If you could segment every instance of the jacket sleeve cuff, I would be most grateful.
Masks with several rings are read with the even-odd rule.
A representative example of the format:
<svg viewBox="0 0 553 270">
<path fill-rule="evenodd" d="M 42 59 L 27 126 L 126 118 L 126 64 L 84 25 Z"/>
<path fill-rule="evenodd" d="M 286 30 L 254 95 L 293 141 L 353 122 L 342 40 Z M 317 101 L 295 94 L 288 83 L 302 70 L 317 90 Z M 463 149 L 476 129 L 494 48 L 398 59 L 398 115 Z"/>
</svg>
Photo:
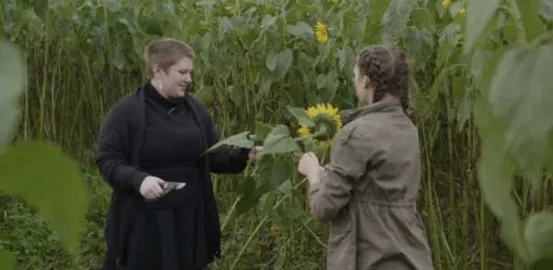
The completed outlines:
<svg viewBox="0 0 553 270">
<path fill-rule="evenodd" d="M 140 187 L 144 179 L 148 176 L 149 176 L 148 174 L 137 170 L 133 173 L 131 181 L 134 188 L 138 191 L 140 190 Z"/>
<path fill-rule="evenodd" d="M 321 183 L 319 180 L 318 182 L 312 183 L 309 184 L 309 194 L 311 195 L 317 192 L 318 192 L 318 191 L 320 187 Z"/>
</svg>

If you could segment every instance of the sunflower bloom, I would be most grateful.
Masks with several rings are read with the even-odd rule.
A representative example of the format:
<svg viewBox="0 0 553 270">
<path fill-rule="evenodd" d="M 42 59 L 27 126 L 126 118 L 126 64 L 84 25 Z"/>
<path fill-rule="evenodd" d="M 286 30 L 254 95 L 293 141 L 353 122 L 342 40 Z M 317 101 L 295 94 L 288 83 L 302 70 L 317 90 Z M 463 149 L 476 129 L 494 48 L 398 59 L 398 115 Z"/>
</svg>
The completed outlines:
<svg viewBox="0 0 553 270">
<path fill-rule="evenodd" d="M 445 8 L 449 7 L 452 1 L 453 0 L 442 0 L 442 1 L 441 3 L 444 8 Z"/>
<path fill-rule="evenodd" d="M 323 44 L 328 42 L 329 37 L 327 28 L 325 24 L 321 22 L 317 22 L 316 26 L 315 27 L 316 31 L 315 32 L 317 42 Z"/>
<path fill-rule="evenodd" d="M 328 104 L 318 104 L 315 106 L 309 107 L 306 111 L 308 116 L 315 122 L 315 126 L 311 128 L 304 125 L 300 125 L 298 132 L 299 136 L 303 137 L 311 135 L 315 135 L 314 138 L 315 140 L 320 146 L 325 147 L 329 146 L 331 143 L 333 138 L 341 127 L 342 125 L 342 121 L 340 116 L 338 112 L 338 109 L 327 103 Z"/>
</svg>

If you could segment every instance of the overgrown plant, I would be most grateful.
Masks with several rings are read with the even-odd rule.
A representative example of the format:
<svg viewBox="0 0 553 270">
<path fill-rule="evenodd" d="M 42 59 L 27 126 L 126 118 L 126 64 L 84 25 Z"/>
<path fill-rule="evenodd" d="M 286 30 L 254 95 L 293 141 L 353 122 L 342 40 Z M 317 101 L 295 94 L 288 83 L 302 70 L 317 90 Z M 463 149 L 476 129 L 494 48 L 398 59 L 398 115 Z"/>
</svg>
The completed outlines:
<svg viewBox="0 0 553 270">
<path fill-rule="evenodd" d="M 216 177 L 215 186 L 219 197 L 223 198 L 223 225 L 228 255 L 214 266 L 223 269 L 240 269 L 259 264 L 290 269 L 318 269 L 324 248 L 325 230 L 313 223 L 305 206 L 305 185 L 295 172 L 294 154 L 311 149 L 310 140 L 295 132 L 306 116 L 298 111 L 317 104 L 329 103 L 341 110 L 355 107 L 351 81 L 356 52 L 363 45 L 383 42 L 397 44 L 409 54 L 413 73 L 413 106 L 422 143 L 423 173 L 422 197 L 419 205 L 428 229 L 436 269 L 524 269 L 549 256 L 540 247 L 549 245 L 549 213 L 543 212 L 529 216 L 528 212 L 542 211 L 551 201 L 549 179 L 551 164 L 550 149 L 551 135 L 548 102 L 551 98 L 549 69 L 553 8 L 552 0 L 530 0 L 444 1 L 432 0 L 308 1 L 228 0 L 118 1 L 25 1 L 5 0 L 0 2 L 0 35 L 22 47 L 27 61 L 26 84 L 20 111 L 21 121 L 15 138 L 22 142 L 37 138 L 51 142 L 88 167 L 93 156 L 98 125 L 107 109 L 116 99 L 142 83 L 141 55 L 144 45 L 155 36 L 170 36 L 190 41 L 198 53 L 192 91 L 210 108 L 223 135 L 235 134 L 247 145 L 262 145 L 272 140 L 284 150 L 269 149 L 257 165 L 249 167 L 246 178 L 232 181 L 227 177 Z M 83 263 L 82 257 L 98 260 L 100 251 L 90 247 L 101 244 L 102 209 L 96 209 L 87 220 L 88 229 L 79 262 L 85 269 L 97 261 Z M 68 268 L 64 254 L 57 254 L 47 261 L 58 269 Z M 497 242 L 495 218 L 501 222 L 503 243 Z M 271 222 L 279 226 L 279 236 L 268 236 Z M 93 193 L 95 202 L 106 200 L 107 193 Z M 10 243 L 10 247 L 21 251 L 32 247 Z M 514 257 L 504 250 L 504 243 L 514 251 Z M 513 181 L 514 175 L 531 181 Z M 50 246 L 56 242 L 35 239 Z M 17 255 L 20 261 L 29 260 L 25 255 Z M 257 136 L 247 139 L 246 130 Z M 31 265 L 47 263 L 35 259 Z M 252 215 L 235 215 L 249 210 Z M 90 177 L 99 183 L 100 177 Z"/>
<path fill-rule="evenodd" d="M 77 164 L 63 153 L 57 147 L 38 141 L 17 142 L 11 145 L 13 131 L 16 126 L 20 111 L 19 101 L 23 93 L 25 82 L 25 67 L 21 51 L 13 44 L 0 39 L 0 84 L 2 88 L 0 95 L 0 153 L 0 191 L 12 196 L 20 197 L 37 210 L 49 223 L 71 254 L 76 255 L 84 222 L 87 197 L 80 181 L 80 174 Z M 15 261 L 9 252 L 0 249 L 0 268 L 8 270 L 15 269 Z"/>
</svg>

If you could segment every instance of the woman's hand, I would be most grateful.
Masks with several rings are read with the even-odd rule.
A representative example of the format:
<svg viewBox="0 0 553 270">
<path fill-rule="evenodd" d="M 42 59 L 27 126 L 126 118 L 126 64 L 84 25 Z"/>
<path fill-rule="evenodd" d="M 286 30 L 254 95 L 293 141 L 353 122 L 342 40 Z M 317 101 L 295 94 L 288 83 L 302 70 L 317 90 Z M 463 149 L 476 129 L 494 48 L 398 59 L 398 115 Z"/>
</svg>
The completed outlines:
<svg viewBox="0 0 553 270">
<path fill-rule="evenodd" d="M 147 176 L 142 182 L 140 188 L 140 192 L 143 197 L 149 200 L 153 200 L 156 199 L 162 195 L 164 191 L 165 183 L 162 179 L 159 178 L 154 176 Z"/>
<path fill-rule="evenodd" d="M 257 157 L 258 152 L 259 152 L 264 148 L 261 146 L 256 146 L 251 149 L 250 150 L 248 154 L 249 159 L 256 160 L 258 160 L 258 155 Z"/>
<path fill-rule="evenodd" d="M 321 170 L 321 167 L 319 161 L 317 157 L 314 153 L 310 152 L 309 153 L 305 153 L 300 159 L 298 165 L 298 171 L 303 175 L 308 177 L 310 182 L 318 180 L 318 176 Z"/>
</svg>

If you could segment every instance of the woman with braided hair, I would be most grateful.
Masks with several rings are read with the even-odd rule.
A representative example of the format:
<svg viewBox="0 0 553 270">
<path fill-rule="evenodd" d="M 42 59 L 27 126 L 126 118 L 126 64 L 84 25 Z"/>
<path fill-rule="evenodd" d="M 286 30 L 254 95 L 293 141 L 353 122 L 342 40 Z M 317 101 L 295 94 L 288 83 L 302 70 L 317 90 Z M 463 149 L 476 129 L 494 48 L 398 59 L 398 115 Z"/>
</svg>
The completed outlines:
<svg viewBox="0 0 553 270">
<path fill-rule="evenodd" d="M 357 95 L 364 107 L 342 113 L 344 125 L 335 138 L 331 148 L 330 163 L 322 167 L 314 153 L 305 153 L 298 163 L 298 171 L 309 178 L 309 205 L 315 218 L 322 222 L 330 222 L 326 270 L 433 270 L 433 264 L 424 226 L 415 206 L 419 195 L 420 169 L 420 154 L 418 133 L 416 128 L 408 115 L 409 105 L 409 70 L 404 53 L 396 49 L 374 44 L 361 50 L 354 69 L 354 82 Z"/>
</svg>

